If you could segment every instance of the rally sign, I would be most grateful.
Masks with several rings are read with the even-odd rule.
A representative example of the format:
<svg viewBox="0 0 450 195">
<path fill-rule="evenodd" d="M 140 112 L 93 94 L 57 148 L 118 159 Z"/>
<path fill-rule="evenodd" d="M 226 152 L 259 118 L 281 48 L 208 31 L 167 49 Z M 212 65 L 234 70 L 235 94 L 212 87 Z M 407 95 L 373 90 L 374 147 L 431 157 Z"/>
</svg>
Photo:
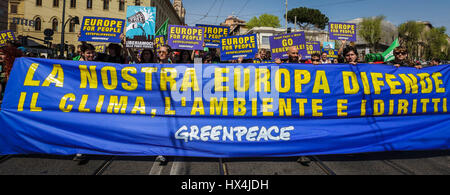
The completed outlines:
<svg viewBox="0 0 450 195">
<path fill-rule="evenodd" d="M 220 41 L 221 43 L 221 61 L 236 60 L 240 58 L 247 59 L 254 59 L 258 51 L 257 38 L 258 37 L 254 34 L 250 35 L 234 36 L 226 37 L 222 37 Z"/>
<path fill-rule="evenodd" d="M 165 36 L 163 35 L 157 35 L 159 36 L 155 36 L 154 43 L 155 49 L 159 49 L 161 46 L 165 45 Z"/>
<path fill-rule="evenodd" d="M 106 51 L 106 45 L 102 44 L 104 45 L 95 45 L 95 49 L 96 53 L 105 53 Z"/>
<path fill-rule="evenodd" d="M 356 24 L 348 23 L 342 23 L 330 22 L 328 27 L 329 31 L 330 39 L 333 40 L 346 40 L 350 41 L 355 42 L 357 41 L 356 34 L 357 29 L 356 28 Z"/>
<path fill-rule="evenodd" d="M 126 48 L 136 48 L 141 49 L 148 48 L 153 49 L 153 36 L 155 35 L 156 7 L 132 6 L 127 6 L 126 23 Z"/>
<path fill-rule="evenodd" d="M 11 41 L 16 39 L 16 38 L 13 31 L 9 30 L 5 31 L 1 31 L 0 34 L 0 46 L 5 46 L 7 42 L 7 41 Z"/>
<path fill-rule="evenodd" d="M 81 36 L 79 37 L 79 41 L 102 42 L 107 42 L 120 43 L 121 41 L 120 36 L 123 32 L 124 27 L 125 23 L 125 20 L 112 18 L 94 17 L 83 17 L 83 20 L 81 28 Z"/>
<path fill-rule="evenodd" d="M 85 62 L 31 58 L 18 58 L 14 64 L 0 111 L 0 155 L 23 154 L 39 154 L 72 155 L 76 153 L 98 155 L 141 156 L 153 156 L 160 155 L 223 158 L 246 157 L 271 157 L 340 154 L 391 151 L 448 150 L 450 137 L 450 116 L 448 108 L 450 65 L 431 67 L 420 69 L 367 64 L 326 66 L 314 66 L 302 64 L 241 64 L 237 66 L 229 64 L 205 64 L 201 65 L 177 64 L 115 64 L 100 62 Z"/>
<path fill-rule="evenodd" d="M 272 59 L 287 59 L 288 57 L 287 51 L 288 51 L 290 47 L 294 46 L 298 48 L 299 52 L 300 55 L 305 56 L 307 55 L 306 45 L 306 41 L 304 32 L 297 32 L 295 33 L 279 35 L 278 35 L 270 37 L 270 43 Z"/>
<path fill-rule="evenodd" d="M 311 59 L 311 55 L 315 53 L 320 54 L 321 52 L 320 46 L 320 42 L 318 41 L 309 41 L 305 43 L 307 44 L 306 45 L 307 55 L 303 56 L 302 60 L 303 59 Z"/>
<path fill-rule="evenodd" d="M 332 58 L 337 59 L 339 57 L 338 54 L 339 50 L 333 49 L 335 50 L 329 49 L 323 49 L 322 51 L 327 53 L 328 54 L 328 58 Z"/>
<path fill-rule="evenodd" d="M 220 48 L 220 40 L 222 37 L 226 37 L 229 36 L 230 31 L 230 27 L 220 26 L 209 25 L 197 24 L 196 26 L 204 29 L 204 37 L 205 47 L 216 48 Z"/>
<path fill-rule="evenodd" d="M 202 28 L 174 25 L 170 25 L 169 28 L 168 41 L 168 45 L 173 49 L 194 50 L 203 50 L 204 36 L 204 29 Z"/>
</svg>

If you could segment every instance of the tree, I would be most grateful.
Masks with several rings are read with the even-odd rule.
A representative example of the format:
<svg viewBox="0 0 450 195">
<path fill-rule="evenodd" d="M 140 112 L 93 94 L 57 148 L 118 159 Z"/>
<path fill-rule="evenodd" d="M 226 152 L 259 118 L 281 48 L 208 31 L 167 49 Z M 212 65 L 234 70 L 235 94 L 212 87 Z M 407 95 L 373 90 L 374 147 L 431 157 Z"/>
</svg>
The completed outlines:
<svg viewBox="0 0 450 195">
<path fill-rule="evenodd" d="M 362 38 L 366 41 L 371 49 L 375 52 L 376 50 L 376 46 L 378 45 L 382 38 L 382 30 L 381 26 L 382 22 L 385 18 L 385 16 L 376 16 L 378 17 L 367 18 L 363 18 L 363 21 L 358 25 L 359 27 L 359 33 Z"/>
<path fill-rule="evenodd" d="M 426 42 L 425 45 L 425 57 L 429 59 L 436 57 L 443 59 L 445 59 L 446 55 L 446 50 L 445 50 L 448 44 L 446 32 L 446 28 L 444 27 L 441 27 L 437 28 L 433 28 L 429 31 L 425 33 Z"/>
<path fill-rule="evenodd" d="M 303 7 L 298 7 L 300 8 L 295 8 L 288 11 L 287 15 L 287 19 L 289 23 L 291 23 L 295 24 L 295 20 L 297 22 L 296 25 L 300 26 L 301 29 L 309 29 L 313 27 L 317 28 L 318 29 L 325 29 L 328 24 L 329 20 L 329 18 L 325 15 L 321 13 L 318 9 L 314 9 Z M 286 14 L 284 17 L 286 18 Z M 294 18 L 297 17 L 296 19 Z"/>
<path fill-rule="evenodd" d="M 260 18 L 254 17 L 247 23 L 247 25 L 250 29 L 251 29 L 255 27 L 272 27 L 277 28 L 281 27 L 279 18 L 277 16 L 269 14 L 263 14 L 258 17 Z"/>
<path fill-rule="evenodd" d="M 413 58 L 418 58 L 419 46 L 419 42 L 422 38 L 422 33 L 425 27 L 424 23 L 420 23 L 413 21 L 408 21 L 408 22 L 401 24 L 398 29 L 400 41 L 400 44 L 407 47 L 408 48 L 409 56 Z"/>
</svg>

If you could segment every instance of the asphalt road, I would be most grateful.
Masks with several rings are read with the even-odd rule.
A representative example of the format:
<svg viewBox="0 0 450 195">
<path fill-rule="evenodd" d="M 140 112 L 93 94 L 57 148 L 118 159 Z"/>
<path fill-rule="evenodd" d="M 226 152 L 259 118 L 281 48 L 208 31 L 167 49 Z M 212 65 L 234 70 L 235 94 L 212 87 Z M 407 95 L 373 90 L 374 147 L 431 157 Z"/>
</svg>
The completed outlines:
<svg viewBox="0 0 450 195">
<path fill-rule="evenodd" d="M 0 157 L 0 175 L 232 175 L 355 175 L 450 175 L 450 151 L 440 151 L 400 152 L 371 153 L 344 155 L 310 156 L 311 161 L 308 165 L 297 162 L 298 157 L 274 158 L 225 159 L 199 158 L 166 157 L 166 162 L 158 162 L 155 157 L 129 157 L 107 156 L 88 156 L 89 160 L 80 164 L 72 160 L 73 156 L 24 155 Z"/>
</svg>

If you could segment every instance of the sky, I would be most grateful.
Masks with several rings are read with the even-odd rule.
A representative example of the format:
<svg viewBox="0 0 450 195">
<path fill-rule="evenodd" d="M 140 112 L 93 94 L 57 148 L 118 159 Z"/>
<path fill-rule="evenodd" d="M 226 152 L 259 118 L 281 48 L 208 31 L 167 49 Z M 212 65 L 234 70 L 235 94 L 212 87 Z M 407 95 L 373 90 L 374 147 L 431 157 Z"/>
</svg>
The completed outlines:
<svg viewBox="0 0 450 195">
<path fill-rule="evenodd" d="M 361 17 L 369 17 L 382 15 L 386 16 L 386 20 L 398 26 L 403 23 L 411 20 L 428 21 L 435 27 L 445 26 L 449 35 L 450 30 L 450 0 L 352 0 L 288 0 L 288 10 L 299 7 L 305 7 L 318 9 L 329 18 L 329 22 L 342 22 Z M 186 11 L 186 23 L 191 26 L 195 26 L 195 24 L 206 24 L 217 25 L 224 21 L 226 17 L 233 14 L 248 22 L 253 16 L 257 16 L 266 13 L 278 16 L 280 19 L 280 23 L 284 28 L 285 22 L 283 17 L 285 13 L 285 0 L 182 0 Z M 288 27 L 294 27 L 291 23 Z"/>
</svg>

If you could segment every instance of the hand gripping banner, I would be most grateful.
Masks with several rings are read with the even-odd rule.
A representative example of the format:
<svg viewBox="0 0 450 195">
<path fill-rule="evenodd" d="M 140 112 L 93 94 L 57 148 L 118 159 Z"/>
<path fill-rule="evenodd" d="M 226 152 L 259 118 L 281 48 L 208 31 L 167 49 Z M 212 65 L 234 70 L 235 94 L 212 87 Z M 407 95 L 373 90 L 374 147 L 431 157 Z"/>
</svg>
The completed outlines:
<svg viewBox="0 0 450 195">
<path fill-rule="evenodd" d="M 411 68 L 397 68 L 385 65 L 330 65 L 316 66 L 300 64 L 250 64 L 174 65 L 147 64 L 125 65 L 94 62 L 81 62 L 27 58 L 20 58 L 15 61 L 0 113 L 0 155 L 17 154 L 37 154 L 72 155 L 77 153 L 98 155 L 149 156 L 159 155 L 203 157 L 271 157 L 357 153 L 391 151 L 434 150 L 449 150 L 450 136 L 450 118 L 448 107 L 449 65 L 425 68 L 421 70 Z"/>
</svg>

